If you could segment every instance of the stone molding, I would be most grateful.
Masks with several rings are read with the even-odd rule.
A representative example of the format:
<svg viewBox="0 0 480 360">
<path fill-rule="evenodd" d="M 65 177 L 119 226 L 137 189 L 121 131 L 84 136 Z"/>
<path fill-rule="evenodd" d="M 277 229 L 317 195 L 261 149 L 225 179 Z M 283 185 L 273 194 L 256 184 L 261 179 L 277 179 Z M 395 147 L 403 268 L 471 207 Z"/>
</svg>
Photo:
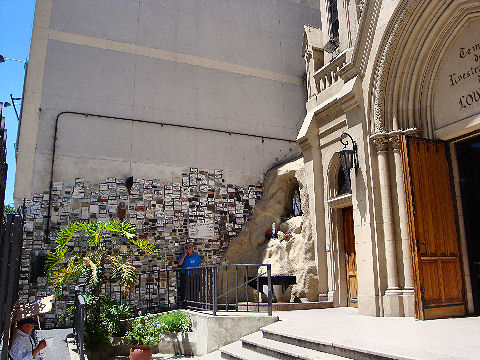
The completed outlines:
<svg viewBox="0 0 480 360">
<path fill-rule="evenodd" d="M 422 132 L 422 130 L 415 128 L 403 130 L 398 130 L 390 132 L 383 132 L 374 134 L 370 136 L 370 140 L 374 143 L 377 149 L 377 152 L 387 151 L 390 146 L 394 151 L 400 151 L 400 136 L 403 135 L 415 136 L 418 137 Z"/>
<path fill-rule="evenodd" d="M 370 1 L 362 0 L 357 9 L 360 17 L 358 30 L 356 40 L 353 49 L 347 56 L 347 64 L 337 73 L 345 82 L 357 75 L 363 78 L 368 62 L 377 24 L 378 17 L 380 12 L 382 1 L 380 0 Z"/>
<path fill-rule="evenodd" d="M 340 196 L 338 196 L 327 201 L 327 203 L 331 208 L 335 209 L 339 209 L 347 207 L 352 206 L 352 195 L 351 193 Z"/>
<path fill-rule="evenodd" d="M 387 131 L 385 124 L 385 102 L 384 104 L 386 81 L 387 83 L 390 68 L 392 63 L 392 59 L 396 51 L 397 45 L 399 40 L 403 34 L 404 20 L 409 18 L 407 15 L 408 10 L 413 11 L 410 7 L 411 0 L 404 0 L 398 7 L 391 19 L 385 32 L 384 40 L 380 47 L 381 54 L 377 59 L 373 68 L 376 69 L 373 81 L 373 102 L 373 122 L 372 127 L 375 133 L 383 132 Z"/>
</svg>

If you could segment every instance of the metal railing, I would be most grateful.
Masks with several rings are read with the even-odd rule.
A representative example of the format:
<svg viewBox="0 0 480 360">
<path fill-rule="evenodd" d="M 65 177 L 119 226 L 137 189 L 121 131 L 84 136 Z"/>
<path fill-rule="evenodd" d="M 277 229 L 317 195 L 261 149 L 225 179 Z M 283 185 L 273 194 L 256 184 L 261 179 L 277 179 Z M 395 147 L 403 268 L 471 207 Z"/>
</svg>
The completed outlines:
<svg viewBox="0 0 480 360">
<path fill-rule="evenodd" d="M 176 277 L 180 279 L 176 297 L 178 306 L 199 310 L 211 310 L 214 316 L 219 311 L 252 311 L 261 312 L 267 304 L 268 315 L 272 316 L 272 297 L 271 264 L 235 264 L 233 265 L 211 265 L 192 268 L 163 270 L 177 273 Z M 265 295 L 260 279 L 266 275 L 267 281 L 267 290 Z M 262 300 L 262 294 L 266 299 L 266 304 Z M 253 291 L 253 300 L 249 297 Z"/>
<path fill-rule="evenodd" d="M 7 359 L 8 346 L 9 340 L 13 309 L 18 297 L 21 258 L 22 254 L 23 220 L 21 214 L 7 214 L 5 223 L 0 224 L 1 229 L 0 240 L 0 339 L 3 343 L 0 356 L 1 360 Z"/>
<path fill-rule="evenodd" d="M 136 310 L 144 313 L 159 312 L 179 308 L 183 308 L 212 311 L 214 315 L 219 311 L 230 311 L 267 312 L 270 316 L 272 312 L 272 281 L 270 264 L 231 264 L 227 265 L 210 265 L 184 269 L 173 268 L 138 274 L 138 283 L 132 292 L 123 300 Z M 122 298 L 121 294 L 123 289 L 119 284 L 108 284 L 103 288 L 102 292 L 118 300 Z"/>
<path fill-rule="evenodd" d="M 85 314 L 85 303 L 83 297 L 83 291 L 77 288 L 75 292 L 75 308 L 74 313 L 73 326 L 74 334 L 80 360 L 84 360 L 84 336 Z"/>
</svg>

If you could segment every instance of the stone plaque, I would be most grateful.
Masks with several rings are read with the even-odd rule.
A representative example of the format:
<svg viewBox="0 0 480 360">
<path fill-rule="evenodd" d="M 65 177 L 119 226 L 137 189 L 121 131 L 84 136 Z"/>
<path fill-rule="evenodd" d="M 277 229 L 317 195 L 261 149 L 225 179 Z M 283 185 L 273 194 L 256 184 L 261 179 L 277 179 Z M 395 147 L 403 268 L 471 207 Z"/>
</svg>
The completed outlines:
<svg viewBox="0 0 480 360">
<path fill-rule="evenodd" d="M 435 129 L 440 130 L 444 129 L 450 125 L 462 122 L 464 128 L 475 124 L 480 121 L 478 118 L 480 113 L 480 20 L 476 19 L 468 23 L 464 27 L 449 45 L 439 69 L 434 92 L 434 113 Z"/>
</svg>

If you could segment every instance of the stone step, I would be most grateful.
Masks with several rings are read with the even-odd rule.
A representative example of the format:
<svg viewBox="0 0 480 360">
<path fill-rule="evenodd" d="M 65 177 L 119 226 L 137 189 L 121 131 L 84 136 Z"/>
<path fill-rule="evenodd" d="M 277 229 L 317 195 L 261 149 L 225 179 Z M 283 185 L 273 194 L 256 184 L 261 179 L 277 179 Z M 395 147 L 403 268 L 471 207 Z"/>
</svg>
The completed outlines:
<svg viewBox="0 0 480 360">
<path fill-rule="evenodd" d="M 282 343 L 293 345 L 303 348 L 339 356 L 344 358 L 355 359 L 381 360 L 400 359 L 406 360 L 409 358 L 401 358 L 397 356 L 391 355 L 357 347 L 348 346 L 343 344 L 338 344 L 330 342 L 324 342 L 320 340 L 305 338 L 290 334 L 270 330 L 262 329 L 263 336 L 264 338 Z"/>
<path fill-rule="evenodd" d="M 324 301 L 322 302 L 316 302 L 294 303 L 272 303 L 272 311 L 288 311 L 299 310 L 318 309 L 333 308 L 333 302 Z M 262 303 L 251 302 L 247 305 L 244 301 L 238 304 L 238 311 L 251 311 L 268 312 L 268 304 Z"/>
<path fill-rule="evenodd" d="M 234 360 L 275 360 L 276 358 L 262 354 L 252 350 L 246 348 L 242 346 L 242 341 L 238 341 L 231 344 L 225 346 L 220 349 L 221 353 L 221 359 Z"/>
<path fill-rule="evenodd" d="M 207 354 L 200 357 L 196 357 L 193 359 L 202 360 L 221 360 L 221 351 L 219 350 L 217 350 Z"/>
<path fill-rule="evenodd" d="M 248 349 L 275 359 L 296 360 L 311 360 L 315 359 L 336 360 L 345 359 L 345 357 L 307 348 L 300 346 L 274 340 L 263 337 L 262 332 L 257 332 L 246 336 L 241 339 L 243 348 Z"/>
</svg>

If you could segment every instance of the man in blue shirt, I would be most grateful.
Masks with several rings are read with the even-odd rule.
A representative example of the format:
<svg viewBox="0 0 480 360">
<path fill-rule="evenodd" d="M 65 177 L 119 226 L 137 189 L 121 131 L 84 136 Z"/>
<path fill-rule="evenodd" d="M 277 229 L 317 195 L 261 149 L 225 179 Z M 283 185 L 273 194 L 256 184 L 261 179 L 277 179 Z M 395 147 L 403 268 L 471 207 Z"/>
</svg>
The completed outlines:
<svg viewBox="0 0 480 360">
<path fill-rule="evenodd" d="M 191 243 L 187 243 L 185 247 L 185 251 L 183 255 L 179 257 L 177 261 L 179 266 L 183 269 L 181 271 L 184 275 L 185 273 L 185 268 L 195 267 L 199 266 L 202 262 L 202 261 L 199 255 L 193 251 L 193 246 Z"/>
<path fill-rule="evenodd" d="M 18 321 L 17 326 L 17 332 L 11 345 L 9 352 L 10 357 L 14 360 L 33 360 L 41 350 L 45 348 L 46 344 L 45 340 L 41 340 L 37 346 L 34 346 L 33 340 L 30 336 L 34 330 L 34 326 L 35 322 L 33 318 L 26 318 Z"/>
<path fill-rule="evenodd" d="M 188 302 L 195 307 L 199 297 L 199 291 L 202 286 L 201 274 L 194 270 L 185 270 L 185 269 L 199 266 L 202 262 L 202 261 L 199 255 L 193 251 L 193 246 L 191 243 L 187 243 L 185 247 L 185 253 L 178 258 L 177 263 L 181 267 L 179 279 L 178 296 L 177 302 L 179 307 L 185 307 L 185 303 Z"/>
</svg>

